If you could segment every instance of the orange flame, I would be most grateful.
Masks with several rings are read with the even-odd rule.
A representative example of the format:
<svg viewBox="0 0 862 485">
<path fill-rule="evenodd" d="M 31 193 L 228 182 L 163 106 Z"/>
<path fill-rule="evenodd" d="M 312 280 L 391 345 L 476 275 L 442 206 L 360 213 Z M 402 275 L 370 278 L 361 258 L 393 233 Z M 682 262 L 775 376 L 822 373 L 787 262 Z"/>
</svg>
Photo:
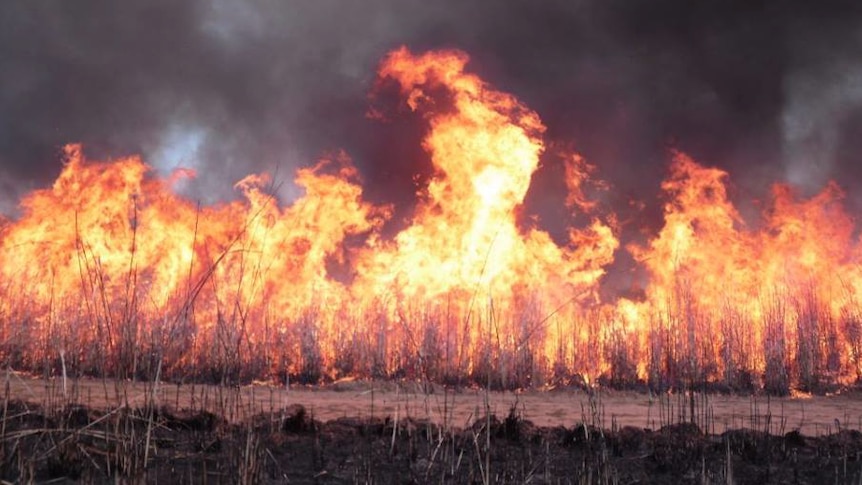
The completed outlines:
<svg viewBox="0 0 862 485">
<path fill-rule="evenodd" d="M 600 376 L 620 385 L 644 380 L 659 386 L 715 382 L 732 386 L 763 385 L 779 391 L 862 377 L 862 275 L 859 264 L 862 250 L 835 184 L 808 200 L 798 199 L 789 187 L 777 184 L 762 221 L 750 228 L 727 197 L 727 173 L 702 166 L 677 153 L 662 188 L 667 196 L 664 227 L 648 243 L 627 248 L 650 276 L 642 301 L 598 302 L 599 283 L 619 246 L 613 215 L 602 219 L 583 189 L 594 169 L 576 154 L 565 156 L 566 209 L 593 217 L 586 227 L 570 227 L 566 243 L 556 243 L 547 232 L 520 223 L 518 216 L 544 149 L 542 122 L 534 111 L 465 70 L 469 57 L 454 50 L 415 55 L 404 47 L 389 54 L 380 65 L 380 79 L 394 82 L 408 108 L 422 115 L 430 130 L 422 141 L 435 170 L 421 190 L 411 222 L 390 240 L 380 234 L 392 211 L 364 201 L 358 172 L 343 153 L 297 171 L 295 182 L 305 193 L 288 207 L 278 204 L 267 175 L 251 175 L 235 184 L 243 199 L 203 208 L 175 194 L 171 187 L 190 170 L 159 180 L 138 157 L 100 163 L 84 160 L 80 146 L 68 145 L 64 169 L 52 188 L 35 191 L 21 201 L 22 217 L 0 225 L 0 356 L 11 365 L 36 369 L 53 366 L 61 350 L 74 371 L 148 377 L 196 374 L 207 378 L 238 379 L 291 375 L 311 380 L 343 376 L 406 376 L 443 380 L 470 378 L 505 386 L 531 385 L 580 374 L 587 383 Z"/>
<path fill-rule="evenodd" d="M 835 382 L 846 382 L 859 377 L 858 295 L 859 287 L 859 242 L 853 240 L 853 223 L 840 204 L 842 192 L 832 183 L 810 200 L 797 200 L 788 185 L 774 185 L 772 202 L 757 230 L 749 229 L 728 199 L 725 185 L 727 174 L 721 170 L 705 168 L 679 153 L 671 167 L 671 177 L 662 186 L 671 199 L 665 207 L 665 226 L 646 247 L 630 247 L 633 254 L 648 270 L 651 278 L 646 301 L 639 304 L 625 303 L 636 312 L 652 342 L 653 373 L 739 384 L 740 375 L 764 375 L 765 386 L 784 391 L 791 384 L 803 388 L 815 387 L 827 378 Z"/>
</svg>

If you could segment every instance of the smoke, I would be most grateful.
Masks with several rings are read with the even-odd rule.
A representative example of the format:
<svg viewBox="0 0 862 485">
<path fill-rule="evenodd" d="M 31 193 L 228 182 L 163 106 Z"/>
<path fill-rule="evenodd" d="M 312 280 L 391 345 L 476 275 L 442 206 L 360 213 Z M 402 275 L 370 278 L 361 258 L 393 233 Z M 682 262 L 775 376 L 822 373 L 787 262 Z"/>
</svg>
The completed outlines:
<svg viewBox="0 0 862 485">
<path fill-rule="evenodd" d="M 848 116 L 857 111 L 862 104 L 862 63 L 845 60 L 839 63 L 829 65 L 822 71 L 816 72 L 804 71 L 788 75 L 786 83 L 787 102 L 782 119 L 787 177 L 789 181 L 808 190 L 816 190 L 834 176 L 836 150 L 840 141 L 841 131 Z"/>
<path fill-rule="evenodd" d="M 861 200 L 856 193 L 862 172 L 859 168 L 859 136 L 862 132 L 858 119 L 862 111 L 862 33 L 859 29 L 858 17 L 835 16 L 824 20 L 817 26 L 795 22 L 789 40 L 793 55 L 792 62 L 784 78 L 782 87 L 785 95 L 785 102 L 782 114 L 783 159 L 787 180 L 809 194 L 817 190 L 830 180 L 834 179 L 851 191 L 851 204 L 862 210 Z"/>
<path fill-rule="evenodd" d="M 471 68 L 504 91 L 512 92 L 543 117 L 553 146 L 570 146 L 586 157 L 613 187 L 602 196 L 630 222 L 632 232 L 659 225 L 661 205 L 653 203 L 673 147 L 730 171 L 740 198 L 761 194 L 769 183 L 784 179 L 812 191 L 832 177 L 852 191 L 860 180 L 857 159 L 862 100 L 859 28 L 862 17 L 851 7 L 828 10 L 803 2 L 589 0 L 432 2 L 416 0 L 314 1 L 110 1 L 14 0 L 0 3 L 0 209 L 9 214 L 22 193 L 48 184 L 59 173 L 61 145 L 80 141 L 93 159 L 138 154 L 164 174 L 179 166 L 196 168 L 199 176 L 182 190 L 205 203 L 236 196 L 232 184 L 250 172 L 268 171 L 288 182 L 294 169 L 334 150 L 345 150 L 360 167 L 371 199 L 409 200 L 415 192 L 414 176 L 428 167 L 419 142 L 423 130 L 418 121 L 395 111 L 387 124 L 366 119 L 377 63 L 387 51 L 405 43 L 414 49 L 447 47 L 463 49 L 472 55 Z M 561 169 L 550 150 L 528 202 L 546 225 L 553 226 L 564 196 L 557 175 Z M 286 183 L 281 194 L 287 199 L 295 195 Z"/>
</svg>

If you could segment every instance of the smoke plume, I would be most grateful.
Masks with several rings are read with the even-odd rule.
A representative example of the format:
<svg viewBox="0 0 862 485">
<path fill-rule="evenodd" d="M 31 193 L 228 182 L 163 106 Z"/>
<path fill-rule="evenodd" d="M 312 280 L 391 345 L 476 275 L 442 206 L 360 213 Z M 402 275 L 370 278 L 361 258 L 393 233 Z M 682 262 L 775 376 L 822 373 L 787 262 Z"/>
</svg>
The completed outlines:
<svg viewBox="0 0 862 485">
<path fill-rule="evenodd" d="M 862 125 L 862 17 L 854 7 L 816 7 L 815 2 L 556 0 L 541 2 L 432 2 L 417 0 L 314 1 L 89 1 L 81 2 L 13 0 L 0 4 L 0 182 L 3 212 L 11 214 L 21 193 L 49 184 L 59 172 L 61 146 L 80 141 L 92 158 L 108 158 L 137 153 L 163 173 L 182 166 L 196 169 L 199 177 L 182 190 L 206 203 L 234 196 L 232 184 L 250 172 L 268 171 L 289 182 L 296 167 L 307 165 L 326 152 L 345 150 L 360 168 L 369 197 L 394 202 L 408 201 L 415 192 L 416 176 L 428 169 L 418 126 L 407 114 L 391 113 L 387 123 L 368 119 L 375 69 L 385 53 L 403 44 L 415 49 L 458 47 L 473 56 L 470 68 L 537 111 L 549 128 L 548 140 L 581 153 L 612 186 L 603 196 L 635 232 L 660 223 L 660 205 L 652 203 L 674 148 L 730 172 L 737 195 L 756 196 L 771 182 L 787 180 L 810 192 L 836 177 L 851 193 L 860 179 L 857 156 Z M 550 149 L 529 197 L 529 205 L 551 227 L 563 193 L 557 175 L 562 168 Z M 281 194 L 290 199 L 293 189 L 284 184 Z"/>
</svg>

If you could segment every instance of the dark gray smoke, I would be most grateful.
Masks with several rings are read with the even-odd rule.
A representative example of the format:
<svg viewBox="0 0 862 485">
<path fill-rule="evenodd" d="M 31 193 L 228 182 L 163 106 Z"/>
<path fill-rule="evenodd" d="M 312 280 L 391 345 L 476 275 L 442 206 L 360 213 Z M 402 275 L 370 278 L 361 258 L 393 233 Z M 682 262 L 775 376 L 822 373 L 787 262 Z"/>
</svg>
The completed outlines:
<svg viewBox="0 0 862 485">
<path fill-rule="evenodd" d="M 415 50 L 444 47 L 462 48 L 472 55 L 472 68 L 501 89 L 513 93 L 542 115 L 554 144 L 572 146 L 599 167 L 599 175 L 614 187 L 604 197 L 630 224 L 631 231 L 658 224 L 661 206 L 654 201 L 672 148 L 683 150 L 704 163 L 729 169 L 737 196 L 743 199 L 759 196 L 772 181 L 787 180 L 810 192 L 837 177 L 855 202 L 862 177 L 859 160 L 862 127 L 862 16 L 857 9 L 832 2 L 828 8 L 811 1 L 625 0 L 471 1 L 386 0 L 122 1 L 8 0 L 0 3 L 0 187 L 6 214 L 23 192 L 49 184 L 60 171 L 60 146 L 80 141 L 93 159 L 139 154 L 164 173 L 177 166 L 196 167 L 200 178 L 186 189 L 189 195 L 207 202 L 232 196 L 231 184 L 250 172 L 271 171 L 282 181 L 327 151 L 344 149 L 361 168 L 370 197 L 391 202 L 409 200 L 414 192 L 413 175 L 428 169 L 418 142 L 422 131 L 415 119 L 382 123 L 365 119 L 376 65 L 387 51 L 405 43 Z M 530 196 L 530 205 L 551 227 L 560 213 L 559 167 L 549 155 Z M 630 199 L 646 201 L 647 211 L 627 210 Z"/>
</svg>

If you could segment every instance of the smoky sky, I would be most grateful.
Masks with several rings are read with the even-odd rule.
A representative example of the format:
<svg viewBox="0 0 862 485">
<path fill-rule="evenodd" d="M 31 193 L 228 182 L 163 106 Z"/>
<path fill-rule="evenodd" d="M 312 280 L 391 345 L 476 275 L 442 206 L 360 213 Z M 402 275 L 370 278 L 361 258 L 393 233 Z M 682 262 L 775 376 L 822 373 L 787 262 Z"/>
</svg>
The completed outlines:
<svg viewBox="0 0 862 485">
<path fill-rule="evenodd" d="M 848 205 L 862 208 L 862 170 L 858 156 L 862 136 L 862 14 L 849 3 L 797 1 L 583 0 L 514 1 L 342 0 L 85 1 L 11 0 L 0 3 L 0 200 L 8 215 L 23 192 L 49 185 L 61 169 L 61 146 L 71 142 L 83 142 L 87 156 L 100 160 L 138 153 L 162 174 L 180 166 L 196 168 L 199 177 L 183 190 L 206 203 L 235 196 L 231 185 L 247 174 L 265 171 L 289 182 L 295 169 L 336 150 L 344 150 L 360 168 L 368 198 L 388 202 L 410 201 L 429 164 L 420 144 L 423 128 L 419 120 L 395 109 L 384 123 L 365 117 L 376 100 L 369 99 L 379 61 L 390 50 L 404 44 L 412 49 L 459 48 L 471 54 L 470 68 L 499 89 L 510 92 L 539 113 L 548 128 L 548 151 L 527 201 L 550 227 L 562 214 L 557 148 L 573 149 L 585 156 L 612 188 L 599 195 L 637 230 L 660 217 L 659 188 L 673 150 L 682 150 L 704 163 L 729 170 L 733 195 L 743 200 L 757 200 L 771 182 L 787 180 L 809 194 L 833 178 L 848 190 Z M 282 195 L 295 195 L 286 183 Z"/>
</svg>

